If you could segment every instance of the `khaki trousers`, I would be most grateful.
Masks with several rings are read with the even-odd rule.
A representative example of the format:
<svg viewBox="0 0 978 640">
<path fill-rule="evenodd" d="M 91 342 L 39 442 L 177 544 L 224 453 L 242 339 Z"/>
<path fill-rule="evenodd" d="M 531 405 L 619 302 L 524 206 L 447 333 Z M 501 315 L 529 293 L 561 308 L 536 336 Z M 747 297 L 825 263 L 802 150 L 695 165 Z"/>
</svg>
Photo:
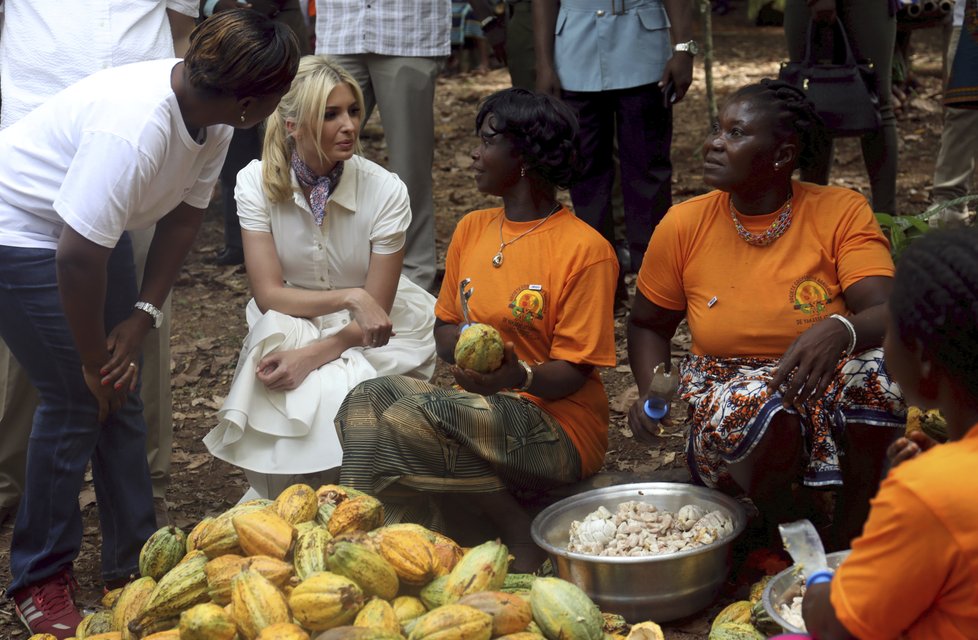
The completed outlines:
<svg viewBox="0 0 978 640">
<path fill-rule="evenodd" d="M 364 95 L 366 107 L 362 123 L 365 127 L 374 106 L 378 106 L 382 114 L 384 132 L 388 154 L 387 168 L 398 176 L 406 185 L 411 203 L 412 220 L 407 232 L 403 272 L 418 285 L 430 291 L 434 289 L 436 269 L 435 220 L 432 188 L 432 171 L 434 147 L 434 97 L 436 78 L 443 65 L 443 59 L 434 57 L 404 57 L 375 54 L 330 55 L 357 80 Z"/>
<path fill-rule="evenodd" d="M 154 498 L 164 498 L 169 479 L 172 444 L 172 396 L 170 386 L 170 366 L 169 331 L 171 308 L 169 297 L 163 307 L 164 322 L 160 329 L 151 329 L 143 344 L 143 359 L 141 395 L 144 405 L 144 414 L 147 424 L 147 456 L 150 467 Z M 0 507 L 11 507 L 19 501 L 23 486 L 27 448 L 37 401 L 36 393 L 23 370 L 11 354 L 5 343 L 0 339 Z M 141 283 L 146 258 L 154 229 L 131 233 L 138 279 Z"/>
</svg>

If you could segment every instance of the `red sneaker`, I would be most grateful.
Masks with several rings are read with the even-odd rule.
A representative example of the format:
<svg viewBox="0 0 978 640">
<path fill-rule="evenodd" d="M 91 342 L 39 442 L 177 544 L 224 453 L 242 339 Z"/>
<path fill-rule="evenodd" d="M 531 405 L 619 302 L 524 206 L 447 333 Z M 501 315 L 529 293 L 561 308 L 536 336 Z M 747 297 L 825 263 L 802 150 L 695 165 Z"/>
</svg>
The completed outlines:
<svg viewBox="0 0 978 640">
<path fill-rule="evenodd" d="M 77 585 L 69 570 L 63 570 L 41 582 L 21 589 L 14 596 L 15 605 L 18 616 L 31 634 L 50 634 L 61 640 L 74 636 L 82 617 L 74 603 L 73 598 Z"/>
</svg>

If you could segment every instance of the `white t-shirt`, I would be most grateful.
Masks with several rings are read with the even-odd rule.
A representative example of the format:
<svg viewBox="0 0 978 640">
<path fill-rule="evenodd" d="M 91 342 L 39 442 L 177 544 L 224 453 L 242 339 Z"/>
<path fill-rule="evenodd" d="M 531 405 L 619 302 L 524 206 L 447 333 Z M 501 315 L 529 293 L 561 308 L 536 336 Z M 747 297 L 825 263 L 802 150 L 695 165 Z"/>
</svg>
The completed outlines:
<svg viewBox="0 0 978 640">
<path fill-rule="evenodd" d="M 323 226 L 318 227 L 292 173 L 294 198 L 284 203 L 270 203 L 262 186 L 260 161 L 255 160 L 239 172 L 235 192 L 238 214 L 242 230 L 272 233 L 284 280 L 290 285 L 307 289 L 323 289 L 361 287 L 365 284 L 371 253 L 393 254 L 404 246 L 406 231 L 411 219 L 410 203 L 406 187 L 397 176 L 369 160 L 355 155 L 345 163 L 341 179 L 327 204 Z"/>
<path fill-rule="evenodd" d="M 124 231 L 148 228 L 182 202 L 198 208 L 206 208 L 224 160 L 233 129 L 225 125 L 207 127 L 205 143 L 199 145 L 188 133 L 170 83 L 171 70 L 180 60 L 172 59 L 137 63 L 99 72 L 65 89 L 0 134 L 0 245 L 55 249 L 64 223 L 92 242 L 111 249 Z"/>
<path fill-rule="evenodd" d="M 0 37 L 0 130 L 14 123 L 56 92 L 99 70 L 152 59 L 172 58 L 174 54 L 172 37 L 166 11 L 170 9 L 187 16 L 197 17 L 199 0 L 3 0 L 0 4 L 6 14 L 6 29 Z"/>
</svg>

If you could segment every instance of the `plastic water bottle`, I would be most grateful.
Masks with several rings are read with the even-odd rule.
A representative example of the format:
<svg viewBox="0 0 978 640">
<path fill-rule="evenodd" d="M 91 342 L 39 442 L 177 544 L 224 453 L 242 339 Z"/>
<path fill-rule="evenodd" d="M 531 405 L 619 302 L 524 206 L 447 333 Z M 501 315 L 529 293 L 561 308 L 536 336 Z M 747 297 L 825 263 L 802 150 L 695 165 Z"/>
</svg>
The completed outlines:
<svg viewBox="0 0 978 640">
<path fill-rule="evenodd" d="M 665 370 L 667 363 L 661 363 L 655 367 L 644 406 L 644 410 L 647 416 L 654 420 L 661 420 L 669 413 L 670 404 L 678 389 L 678 376 L 674 376 Z"/>
</svg>

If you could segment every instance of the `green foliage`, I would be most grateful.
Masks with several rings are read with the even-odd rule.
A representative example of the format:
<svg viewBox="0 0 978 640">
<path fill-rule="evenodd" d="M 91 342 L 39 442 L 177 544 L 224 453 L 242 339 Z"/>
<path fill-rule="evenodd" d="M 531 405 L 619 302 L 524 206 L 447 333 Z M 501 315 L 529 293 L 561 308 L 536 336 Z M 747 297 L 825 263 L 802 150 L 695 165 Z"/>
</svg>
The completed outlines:
<svg viewBox="0 0 978 640">
<path fill-rule="evenodd" d="M 928 222 L 931 217 L 939 214 L 945 210 L 978 199 L 978 195 L 968 195 L 935 205 L 921 213 L 912 215 L 893 216 L 885 213 L 875 213 L 877 220 L 890 239 L 891 253 L 895 262 L 912 241 L 932 229 Z"/>
</svg>

